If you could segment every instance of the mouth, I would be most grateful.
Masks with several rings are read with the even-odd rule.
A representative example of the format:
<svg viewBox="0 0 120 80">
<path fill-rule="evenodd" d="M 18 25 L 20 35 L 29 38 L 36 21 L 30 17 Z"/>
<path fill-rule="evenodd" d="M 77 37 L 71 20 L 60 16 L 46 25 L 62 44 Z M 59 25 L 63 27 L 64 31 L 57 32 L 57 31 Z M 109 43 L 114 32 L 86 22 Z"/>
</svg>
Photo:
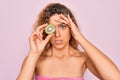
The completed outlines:
<svg viewBox="0 0 120 80">
<path fill-rule="evenodd" d="M 58 45 L 62 44 L 62 40 L 55 40 L 55 44 Z"/>
</svg>

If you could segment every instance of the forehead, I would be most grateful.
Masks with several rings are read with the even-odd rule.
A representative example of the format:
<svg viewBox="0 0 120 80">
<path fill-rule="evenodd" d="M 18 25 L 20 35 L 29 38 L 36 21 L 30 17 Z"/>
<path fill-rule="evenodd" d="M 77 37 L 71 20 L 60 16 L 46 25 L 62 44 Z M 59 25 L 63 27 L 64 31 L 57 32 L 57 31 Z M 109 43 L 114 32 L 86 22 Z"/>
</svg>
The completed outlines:
<svg viewBox="0 0 120 80">
<path fill-rule="evenodd" d="M 49 23 L 55 24 L 59 24 L 59 23 L 55 21 L 58 19 L 60 19 L 60 15 L 59 14 L 55 14 L 51 16 L 49 20 Z"/>
</svg>

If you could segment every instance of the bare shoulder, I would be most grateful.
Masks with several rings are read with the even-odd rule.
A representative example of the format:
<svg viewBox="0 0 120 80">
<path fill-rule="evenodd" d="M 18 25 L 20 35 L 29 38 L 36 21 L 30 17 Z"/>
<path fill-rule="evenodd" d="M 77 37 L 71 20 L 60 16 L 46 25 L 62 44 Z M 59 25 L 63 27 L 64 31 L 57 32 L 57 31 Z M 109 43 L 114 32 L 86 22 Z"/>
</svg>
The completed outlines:
<svg viewBox="0 0 120 80">
<path fill-rule="evenodd" d="M 82 58 L 87 59 L 88 56 L 87 55 L 85 52 L 78 50 L 72 49 L 72 53 L 73 52 L 75 56 Z"/>
<path fill-rule="evenodd" d="M 87 54 L 85 52 L 78 50 L 80 49 L 75 50 L 77 49 L 73 49 L 71 50 L 74 56 L 77 60 L 78 61 L 81 63 L 81 62 L 85 64 L 88 58 Z"/>
</svg>

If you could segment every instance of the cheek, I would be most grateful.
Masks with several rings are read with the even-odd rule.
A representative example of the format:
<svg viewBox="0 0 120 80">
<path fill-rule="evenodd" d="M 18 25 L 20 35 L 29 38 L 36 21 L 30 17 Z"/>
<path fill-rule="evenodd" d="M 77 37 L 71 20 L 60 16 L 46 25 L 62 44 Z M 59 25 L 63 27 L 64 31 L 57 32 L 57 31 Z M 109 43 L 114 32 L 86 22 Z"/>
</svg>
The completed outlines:
<svg viewBox="0 0 120 80">
<path fill-rule="evenodd" d="M 61 33 L 63 36 L 65 40 L 69 40 L 71 36 L 71 34 L 69 30 L 65 30 L 67 31 L 64 31 Z"/>
<path fill-rule="evenodd" d="M 60 37 L 59 38 L 64 40 L 66 44 L 67 41 L 68 43 L 71 37 L 71 34 L 69 29 L 65 29 L 67 30 L 61 30 L 60 33 Z M 54 44 L 55 36 L 54 36 L 50 39 L 50 43 L 53 44 Z"/>
<path fill-rule="evenodd" d="M 54 38 L 53 36 L 50 40 L 51 45 L 55 39 Z"/>
</svg>

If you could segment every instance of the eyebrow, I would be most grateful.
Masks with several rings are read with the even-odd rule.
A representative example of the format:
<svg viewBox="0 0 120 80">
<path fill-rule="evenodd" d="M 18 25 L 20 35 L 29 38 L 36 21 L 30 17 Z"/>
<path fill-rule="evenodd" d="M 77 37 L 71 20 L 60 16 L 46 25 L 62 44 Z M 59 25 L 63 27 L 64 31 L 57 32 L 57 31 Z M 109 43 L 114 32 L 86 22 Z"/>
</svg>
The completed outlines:
<svg viewBox="0 0 120 80">
<path fill-rule="evenodd" d="M 64 23 L 60 23 L 59 25 L 58 23 L 58 26 L 63 25 L 68 25 Z"/>
</svg>

